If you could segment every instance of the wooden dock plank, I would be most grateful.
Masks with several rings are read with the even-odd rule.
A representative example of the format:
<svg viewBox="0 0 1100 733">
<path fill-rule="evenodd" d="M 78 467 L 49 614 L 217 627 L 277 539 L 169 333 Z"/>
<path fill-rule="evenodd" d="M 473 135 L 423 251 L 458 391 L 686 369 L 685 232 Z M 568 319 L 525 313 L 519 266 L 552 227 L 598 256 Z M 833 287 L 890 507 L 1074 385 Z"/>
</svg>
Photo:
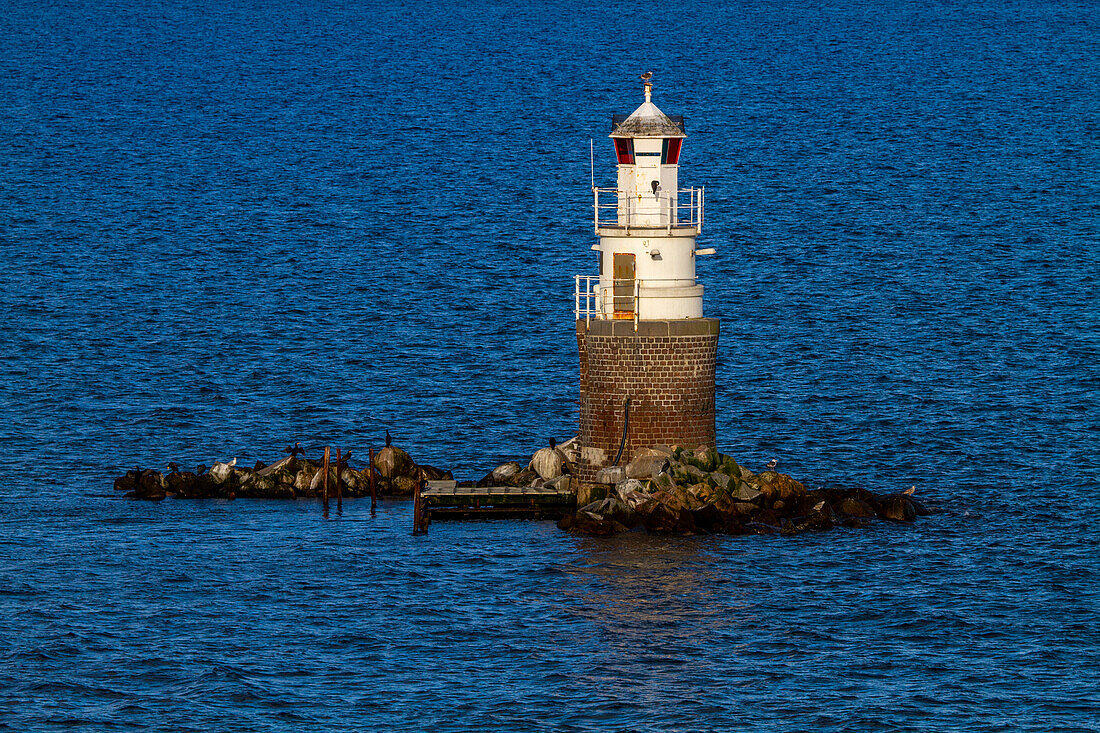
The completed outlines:
<svg viewBox="0 0 1100 733">
<path fill-rule="evenodd" d="M 433 481 L 427 483 L 420 496 L 423 509 L 434 519 L 454 519 L 522 517 L 541 518 L 559 518 L 575 507 L 576 497 L 571 491 L 544 487 L 519 487 L 501 486 L 479 487 L 466 486 L 460 487 L 453 481 Z"/>
</svg>

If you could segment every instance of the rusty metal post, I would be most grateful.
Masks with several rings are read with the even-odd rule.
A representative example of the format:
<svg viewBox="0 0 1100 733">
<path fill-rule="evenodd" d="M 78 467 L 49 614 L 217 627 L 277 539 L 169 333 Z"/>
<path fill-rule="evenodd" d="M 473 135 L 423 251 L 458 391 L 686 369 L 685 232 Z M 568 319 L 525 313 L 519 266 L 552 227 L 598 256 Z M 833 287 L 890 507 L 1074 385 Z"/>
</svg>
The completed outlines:
<svg viewBox="0 0 1100 733">
<path fill-rule="evenodd" d="M 413 534 L 416 535 L 420 533 L 421 527 L 421 482 L 418 481 L 415 485 L 413 498 L 414 504 L 414 511 L 413 524 L 414 522 Z"/>
<path fill-rule="evenodd" d="M 376 511 L 376 503 L 377 499 L 376 490 L 376 484 L 374 466 L 374 447 L 369 447 L 369 464 L 368 468 L 369 472 L 369 478 L 371 501 L 371 515 L 374 516 Z"/>
<path fill-rule="evenodd" d="M 341 451 L 338 446 L 336 449 L 336 476 L 335 480 L 336 484 L 337 508 L 337 512 L 342 514 L 342 476 L 341 478 L 342 464 Z"/>
<path fill-rule="evenodd" d="M 328 477 L 328 473 L 330 464 L 330 451 L 329 447 L 325 447 L 323 457 L 323 461 L 321 469 L 323 472 L 322 484 L 323 488 L 323 504 L 326 516 L 329 508 Z"/>
</svg>

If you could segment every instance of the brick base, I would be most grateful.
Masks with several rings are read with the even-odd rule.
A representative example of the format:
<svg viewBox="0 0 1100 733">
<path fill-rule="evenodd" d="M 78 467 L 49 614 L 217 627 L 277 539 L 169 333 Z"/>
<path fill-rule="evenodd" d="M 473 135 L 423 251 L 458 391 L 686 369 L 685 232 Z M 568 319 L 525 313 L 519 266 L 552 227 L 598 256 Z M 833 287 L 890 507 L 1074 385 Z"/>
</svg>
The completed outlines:
<svg viewBox="0 0 1100 733">
<path fill-rule="evenodd" d="M 623 437 L 625 400 L 630 396 L 629 421 L 625 446 L 618 465 L 625 466 L 638 451 L 658 444 L 715 446 L 715 376 L 719 323 L 715 318 L 639 322 L 637 332 L 632 321 L 577 321 L 577 333 L 580 361 L 580 443 L 579 480 L 590 483 L 598 470 L 613 463 Z"/>
</svg>

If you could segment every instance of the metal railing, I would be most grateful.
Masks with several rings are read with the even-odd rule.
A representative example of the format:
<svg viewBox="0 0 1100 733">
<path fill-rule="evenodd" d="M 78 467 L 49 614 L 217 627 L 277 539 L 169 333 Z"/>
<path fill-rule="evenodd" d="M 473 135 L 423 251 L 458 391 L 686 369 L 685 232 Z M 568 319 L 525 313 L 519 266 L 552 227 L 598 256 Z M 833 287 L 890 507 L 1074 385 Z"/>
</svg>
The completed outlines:
<svg viewBox="0 0 1100 733">
<path fill-rule="evenodd" d="M 653 198 L 643 194 L 625 195 L 620 189 L 593 187 L 594 201 L 594 229 L 598 235 L 600 228 L 621 228 L 664 227 L 671 233 L 672 228 L 691 227 L 700 234 L 703 221 L 705 187 L 680 189 L 676 195 L 664 195 Z"/>
<path fill-rule="evenodd" d="M 585 319 L 587 325 L 592 320 L 632 320 L 636 331 L 639 319 L 641 288 L 658 287 L 682 286 L 693 281 L 682 279 L 611 279 L 607 285 L 601 282 L 602 278 L 598 275 L 575 275 L 575 320 Z M 691 294 L 691 296 L 658 296 L 661 297 L 699 297 Z"/>
</svg>

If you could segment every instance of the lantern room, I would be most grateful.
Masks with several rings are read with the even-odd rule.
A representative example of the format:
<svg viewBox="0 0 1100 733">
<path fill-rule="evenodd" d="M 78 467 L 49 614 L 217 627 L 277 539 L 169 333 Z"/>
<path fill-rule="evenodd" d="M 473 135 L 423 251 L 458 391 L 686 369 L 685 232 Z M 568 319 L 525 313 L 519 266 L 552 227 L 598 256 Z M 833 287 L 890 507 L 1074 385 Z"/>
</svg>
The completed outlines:
<svg viewBox="0 0 1100 733">
<path fill-rule="evenodd" d="M 686 136 L 682 117 L 671 117 L 663 113 L 652 101 L 652 82 L 645 80 L 645 102 L 627 117 L 612 115 L 613 130 L 610 136 L 614 143 L 618 167 L 619 216 L 621 224 L 629 226 L 660 226 L 676 223 L 676 211 L 678 200 L 678 166 L 683 140 Z"/>
</svg>

